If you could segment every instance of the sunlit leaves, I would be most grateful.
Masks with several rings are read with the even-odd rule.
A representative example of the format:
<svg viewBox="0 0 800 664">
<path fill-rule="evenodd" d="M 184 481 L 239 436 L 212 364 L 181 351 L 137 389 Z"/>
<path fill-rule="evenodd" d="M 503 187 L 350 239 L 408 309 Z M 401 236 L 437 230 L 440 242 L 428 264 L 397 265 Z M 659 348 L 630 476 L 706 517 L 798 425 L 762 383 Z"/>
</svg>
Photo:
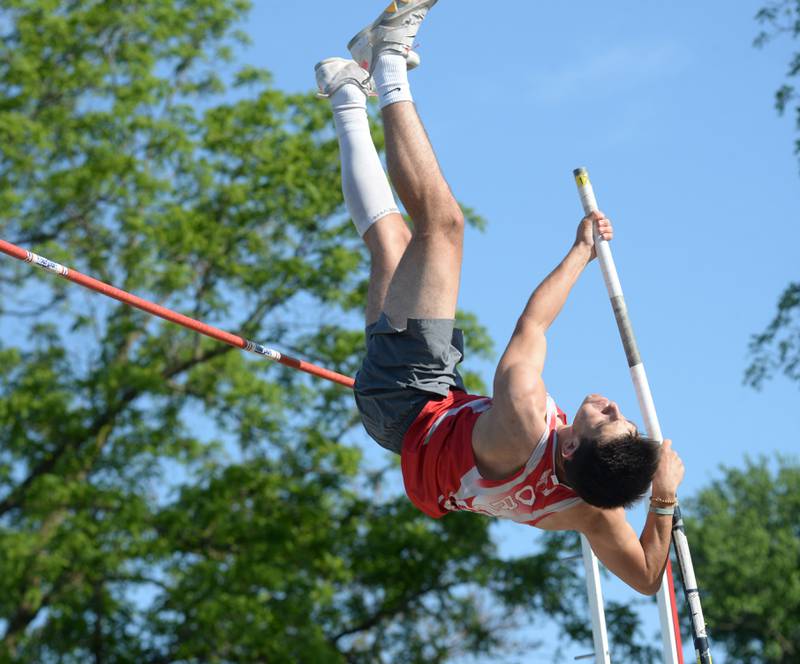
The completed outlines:
<svg viewBox="0 0 800 664">
<path fill-rule="evenodd" d="M 705 615 L 712 639 L 726 648 L 729 661 L 744 664 L 788 664 L 797 660 L 800 649 L 800 501 L 800 467 L 794 459 L 779 458 L 774 460 L 749 461 L 743 470 L 724 468 L 722 476 L 689 503 L 687 525 L 695 567 L 702 570 L 701 588 Z"/>
</svg>

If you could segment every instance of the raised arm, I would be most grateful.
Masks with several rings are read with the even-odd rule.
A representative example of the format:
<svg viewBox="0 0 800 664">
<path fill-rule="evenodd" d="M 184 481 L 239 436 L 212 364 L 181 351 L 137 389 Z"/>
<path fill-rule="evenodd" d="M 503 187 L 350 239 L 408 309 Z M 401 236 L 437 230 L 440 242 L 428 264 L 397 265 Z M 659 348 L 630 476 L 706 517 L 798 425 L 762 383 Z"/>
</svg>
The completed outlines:
<svg viewBox="0 0 800 664">
<path fill-rule="evenodd" d="M 494 381 L 494 398 L 506 399 L 515 404 L 520 396 L 543 395 L 543 385 L 541 379 L 546 353 L 546 333 L 562 309 L 572 288 L 588 263 L 595 257 L 594 242 L 592 226 L 595 221 L 603 237 L 608 240 L 612 239 L 613 231 L 610 221 L 599 211 L 582 220 L 574 244 L 561 262 L 534 291 L 519 319 L 507 348 L 498 365 Z M 540 407 L 544 409 L 543 399 Z"/>
<path fill-rule="evenodd" d="M 594 246 L 593 223 L 597 222 L 599 231 L 604 239 L 609 240 L 614 236 L 611 222 L 598 211 L 583 219 L 579 226 L 575 242 L 564 259 L 544 280 L 533 293 L 519 319 L 509 344 L 498 366 L 495 377 L 495 388 L 506 389 L 508 385 L 520 382 L 530 384 L 532 377 L 540 377 L 543 370 L 546 351 L 545 333 L 561 311 L 573 286 L 588 263 L 596 257 Z"/>
<path fill-rule="evenodd" d="M 672 520 L 671 516 L 649 512 L 641 536 L 637 539 L 636 534 L 626 519 L 624 509 L 597 510 L 582 529 L 595 553 L 608 569 L 637 591 L 647 595 L 653 595 L 658 591 L 669 554 Z M 653 480 L 653 497 L 666 501 L 675 500 L 678 486 L 684 475 L 684 465 L 673 449 L 668 439 L 663 445 L 659 468 Z"/>
<path fill-rule="evenodd" d="M 479 462 L 485 469 L 491 469 L 500 475 L 511 471 L 520 463 L 524 463 L 531 451 L 531 441 L 537 442 L 546 428 L 546 390 L 541 377 L 546 353 L 546 332 L 562 309 L 573 286 L 588 263 L 595 257 L 593 227 L 595 221 L 603 238 L 609 240 L 614 236 L 611 223 L 602 213 L 596 212 L 582 220 L 574 243 L 566 256 L 534 291 L 518 321 L 510 341 L 497 367 L 494 379 L 493 406 L 479 424 L 473 445 Z M 500 439 L 504 440 L 502 447 L 495 444 Z"/>
</svg>

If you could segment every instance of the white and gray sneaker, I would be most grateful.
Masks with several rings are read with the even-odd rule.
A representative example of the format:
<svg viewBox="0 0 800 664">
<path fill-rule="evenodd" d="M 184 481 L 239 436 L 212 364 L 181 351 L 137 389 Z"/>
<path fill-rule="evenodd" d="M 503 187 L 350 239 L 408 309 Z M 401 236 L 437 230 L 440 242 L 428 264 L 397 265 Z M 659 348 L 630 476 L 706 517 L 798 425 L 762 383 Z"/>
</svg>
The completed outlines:
<svg viewBox="0 0 800 664">
<path fill-rule="evenodd" d="M 348 49 L 357 63 L 371 75 L 378 55 L 386 51 L 398 53 L 407 58 L 408 68 L 412 69 L 419 64 L 419 57 L 412 51 L 418 31 L 428 12 L 438 0 L 395 0 L 374 22 L 359 32 L 348 44 Z"/>
<path fill-rule="evenodd" d="M 355 84 L 368 96 L 376 96 L 372 80 L 368 72 L 358 65 L 355 61 L 336 57 L 321 60 L 315 67 L 316 78 L 319 91 L 316 95 L 321 98 L 329 98 L 346 84 Z"/>
</svg>

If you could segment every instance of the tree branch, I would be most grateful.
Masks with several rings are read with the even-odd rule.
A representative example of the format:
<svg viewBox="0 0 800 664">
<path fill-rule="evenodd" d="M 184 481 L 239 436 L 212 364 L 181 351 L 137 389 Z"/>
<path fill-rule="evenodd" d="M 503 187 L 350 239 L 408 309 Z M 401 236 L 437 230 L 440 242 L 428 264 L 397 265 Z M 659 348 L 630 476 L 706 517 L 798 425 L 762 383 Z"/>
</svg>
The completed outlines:
<svg viewBox="0 0 800 664">
<path fill-rule="evenodd" d="M 330 639 L 332 643 L 336 644 L 343 638 L 350 635 L 365 631 L 374 627 L 385 619 L 400 612 L 404 609 L 412 602 L 432 592 L 440 592 L 445 591 L 457 585 L 456 581 L 446 584 L 424 587 L 413 593 L 402 597 L 390 604 L 384 604 L 371 616 L 366 619 L 359 624 L 346 629 L 334 636 Z"/>
</svg>

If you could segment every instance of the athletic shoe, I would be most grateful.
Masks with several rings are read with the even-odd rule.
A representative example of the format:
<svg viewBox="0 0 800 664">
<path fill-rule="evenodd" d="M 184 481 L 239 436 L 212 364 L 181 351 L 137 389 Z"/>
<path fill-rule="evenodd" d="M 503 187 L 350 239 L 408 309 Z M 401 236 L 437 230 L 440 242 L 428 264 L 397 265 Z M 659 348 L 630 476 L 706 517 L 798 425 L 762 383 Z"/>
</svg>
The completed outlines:
<svg viewBox="0 0 800 664">
<path fill-rule="evenodd" d="M 342 58 L 335 57 L 326 59 L 318 63 L 315 67 L 316 78 L 319 90 L 317 96 L 321 98 L 328 98 L 346 84 L 355 84 L 368 96 L 376 96 L 371 77 L 368 72 L 361 68 L 355 61 Z"/>
<path fill-rule="evenodd" d="M 409 59 L 409 69 L 413 68 L 411 63 L 414 43 L 419 29 L 429 10 L 439 0 L 395 0 L 373 23 L 358 33 L 348 44 L 348 48 L 354 59 L 361 67 L 372 74 L 377 56 L 382 52 L 388 51 L 398 53 Z"/>
</svg>

